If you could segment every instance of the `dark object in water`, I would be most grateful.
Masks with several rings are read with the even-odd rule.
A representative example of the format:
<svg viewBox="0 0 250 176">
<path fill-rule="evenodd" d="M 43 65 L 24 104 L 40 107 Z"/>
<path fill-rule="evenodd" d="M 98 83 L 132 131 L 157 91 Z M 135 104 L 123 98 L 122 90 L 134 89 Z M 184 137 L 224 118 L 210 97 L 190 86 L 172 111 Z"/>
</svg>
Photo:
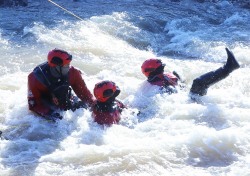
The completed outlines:
<svg viewBox="0 0 250 176">
<path fill-rule="evenodd" d="M 0 131 L 0 139 L 2 139 L 2 131 Z"/>
<path fill-rule="evenodd" d="M 6 7 L 19 6 L 27 6 L 28 4 L 28 0 L 0 0 L 0 6 Z"/>
</svg>

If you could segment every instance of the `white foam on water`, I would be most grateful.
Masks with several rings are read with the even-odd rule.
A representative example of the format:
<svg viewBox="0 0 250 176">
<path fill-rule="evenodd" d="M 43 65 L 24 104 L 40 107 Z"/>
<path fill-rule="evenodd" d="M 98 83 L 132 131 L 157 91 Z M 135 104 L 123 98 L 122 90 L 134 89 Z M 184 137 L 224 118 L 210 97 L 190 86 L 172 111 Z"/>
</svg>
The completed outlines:
<svg viewBox="0 0 250 176">
<path fill-rule="evenodd" d="M 51 28 L 41 23 L 36 23 L 31 27 L 26 27 L 24 32 L 33 34 L 37 39 L 33 47 L 10 45 L 8 39 L 0 43 L 1 49 L 5 54 L 0 65 L 1 69 L 0 83 L 0 126 L 5 138 L 0 143 L 0 166 L 2 175 L 130 175 L 184 175 L 204 176 L 217 175 L 248 175 L 250 171 L 249 147 L 250 143 L 250 124 L 249 77 L 249 59 L 247 55 L 250 47 L 236 43 L 233 52 L 243 67 L 232 73 L 229 77 L 210 88 L 207 95 L 201 98 L 201 103 L 196 103 L 190 100 L 188 93 L 193 79 L 202 74 L 221 67 L 226 60 L 225 41 L 219 41 L 216 46 L 210 42 L 205 42 L 198 37 L 204 35 L 203 28 L 191 34 L 176 27 L 180 23 L 186 23 L 191 25 L 191 21 L 184 19 L 177 19 L 168 23 L 167 27 L 174 36 L 171 43 L 163 48 L 191 54 L 205 59 L 176 59 L 164 56 L 159 57 L 166 65 L 166 70 L 171 71 L 176 70 L 186 82 L 186 88 L 173 95 L 159 94 L 157 87 L 151 87 L 145 83 L 146 78 L 142 75 L 140 66 L 146 58 L 158 57 L 150 50 L 141 50 L 131 45 L 120 37 L 123 32 L 122 38 L 134 34 L 135 40 L 140 30 L 129 21 L 126 13 L 114 13 L 110 15 L 96 16 L 89 19 L 75 23 L 63 21 Z M 130 107 L 122 113 L 121 124 L 110 127 L 103 127 L 93 122 L 90 110 L 79 109 L 74 112 L 70 111 L 62 112 L 64 119 L 56 123 L 52 123 L 42 119 L 28 110 L 27 101 L 27 76 L 37 64 L 46 61 L 47 52 L 54 48 L 60 48 L 69 51 L 73 56 L 72 65 L 81 69 L 87 85 L 92 92 L 95 83 L 101 80 L 112 80 L 120 87 L 121 93 L 118 98 Z M 235 15 L 224 21 L 225 25 L 233 23 L 244 17 Z M 185 45 L 191 43 L 190 47 L 185 48 Z M 194 16 L 194 20 L 199 20 Z"/>
</svg>

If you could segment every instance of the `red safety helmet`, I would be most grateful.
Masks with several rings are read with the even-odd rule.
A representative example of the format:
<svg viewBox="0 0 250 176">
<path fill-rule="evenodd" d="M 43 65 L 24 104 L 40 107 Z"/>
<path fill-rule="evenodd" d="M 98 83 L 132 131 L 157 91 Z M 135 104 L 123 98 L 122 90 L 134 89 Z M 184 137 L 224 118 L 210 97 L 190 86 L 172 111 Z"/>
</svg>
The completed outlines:
<svg viewBox="0 0 250 176">
<path fill-rule="evenodd" d="M 157 68 L 162 67 L 164 68 L 165 64 L 164 65 L 160 59 L 150 58 L 152 59 L 149 59 L 145 61 L 144 62 L 141 67 L 141 70 L 143 74 L 147 77 L 149 77 L 150 73 L 154 72 L 154 70 L 155 72 Z"/>
<path fill-rule="evenodd" d="M 120 92 L 120 90 L 118 86 L 116 86 L 116 84 L 114 82 L 110 81 L 102 81 L 98 83 L 97 83 L 94 88 L 94 94 L 97 100 L 101 102 L 106 102 L 109 98 L 118 96 Z"/>
<path fill-rule="evenodd" d="M 63 50 L 58 49 L 54 49 L 49 52 L 47 57 L 49 66 L 53 67 L 58 66 L 63 66 L 69 64 L 72 60 L 72 55 L 71 55 L 67 52 Z"/>
</svg>

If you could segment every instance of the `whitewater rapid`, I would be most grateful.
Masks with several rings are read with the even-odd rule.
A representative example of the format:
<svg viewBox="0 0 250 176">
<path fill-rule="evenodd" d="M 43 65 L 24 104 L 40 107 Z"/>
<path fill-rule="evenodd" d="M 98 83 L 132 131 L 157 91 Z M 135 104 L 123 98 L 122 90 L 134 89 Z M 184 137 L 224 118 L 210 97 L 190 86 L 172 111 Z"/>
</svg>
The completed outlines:
<svg viewBox="0 0 250 176">
<path fill-rule="evenodd" d="M 0 8 L 0 51 L 1 55 L 0 72 L 0 129 L 3 133 L 3 138 L 0 142 L 0 175 L 7 176 L 27 175 L 34 176 L 61 175 L 67 176 L 84 175 L 127 175 L 156 176 L 160 175 L 187 176 L 237 176 L 250 176 L 250 103 L 249 74 L 250 14 L 249 10 L 234 6 L 228 0 L 214 3 L 197 3 L 187 0 L 179 2 L 146 0 L 106 1 L 55 1 L 84 19 L 80 21 L 46 1 L 34 0 L 28 7 Z M 93 121 L 90 110 L 79 109 L 74 112 L 70 111 L 62 112 L 63 120 L 53 123 L 43 120 L 28 110 L 27 99 L 27 76 L 35 66 L 45 61 L 49 50 L 59 48 L 66 50 L 73 55 L 72 64 L 82 70 L 83 77 L 89 89 L 93 92 L 94 85 L 101 80 L 112 80 L 120 87 L 121 93 L 118 98 L 130 107 L 122 113 L 122 119 L 120 124 L 109 128 L 100 126 Z M 140 67 L 144 60 L 153 57 L 161 58 L 166 65 L 166 71 L 177 71 L 185 81 L 186 89 L 174 95 L 160 94 L 154 94 L 154 88 L 145 87 L 145 77 L 141 72 Z M 201 103 L 193 103 L 188 95 L 192 80 L 202 74 L 220 67 L 226 62 L 226 56 L 225 46 L 231 49 L 240 63 L 241 67 L 224 80 L 210 88 L 207 95 L 201 98 Z M 139 115 L 133 112 L 141 111 Z"/>
</svg>

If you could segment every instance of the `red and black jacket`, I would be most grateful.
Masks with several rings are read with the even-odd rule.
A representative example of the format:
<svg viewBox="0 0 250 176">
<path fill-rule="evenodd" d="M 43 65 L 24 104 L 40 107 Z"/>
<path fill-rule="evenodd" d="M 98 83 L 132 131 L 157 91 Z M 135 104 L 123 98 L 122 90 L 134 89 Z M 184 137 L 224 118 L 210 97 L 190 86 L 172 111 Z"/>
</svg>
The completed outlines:
<svg viewBox="0 0 250 176">
<path fill-rule="evenodd" d="M 147 81 L 151 84 L 153 85 L 157 85 L 157 86 L 161 87 L 161 89 L 163 93 L 165 92 L 170 94 L 175 93 L 177 93 L 176 85 L 177 87 L 178 83 L 179 78 L 172 73 L 167 73 L 163 74 L 159 74 L 154 76 L 149 77 Z"/>
<path fill-rule="evenodd" d="M 121 118 L 120 116 L 121 116 L 122 109 L 126 108 L 124 104 L 121 102 L 117 100 L 112 101 L 114 102 L 107 102 L 109 103 L 104 102 L 104 103 L 97 101 L 95 101 L 93 108 L 93 115 L 94 121 L 101 125 L 107 125 L 109 126 L 113 124 L 118 124 Z"/>
<path fill-rule="evenodd" d="M 79 98 L 85 103 L 91 106 L 93 103 L 93 97 L 91 93 L 88 89 L 81 75 L 81 71 L 71 66 L 69 72 L 68 76 L 61 78 L 55 78 L 51 75 L 49 66 L 47 62 L 36 67 L 33 72 L 28 75 L 28 101 L 29 109 L 34 112 L 42 116 L 47 116 L 53 111 L 53 107 L 60 108 L 62 109 L 64 105 L 64 101 L 66 101 L 66 97 L 69 93 L 68 91 L 72 88 L 78 98 Z M 56 102 L 55 100 L 56 97 Z"/>
</svg>

